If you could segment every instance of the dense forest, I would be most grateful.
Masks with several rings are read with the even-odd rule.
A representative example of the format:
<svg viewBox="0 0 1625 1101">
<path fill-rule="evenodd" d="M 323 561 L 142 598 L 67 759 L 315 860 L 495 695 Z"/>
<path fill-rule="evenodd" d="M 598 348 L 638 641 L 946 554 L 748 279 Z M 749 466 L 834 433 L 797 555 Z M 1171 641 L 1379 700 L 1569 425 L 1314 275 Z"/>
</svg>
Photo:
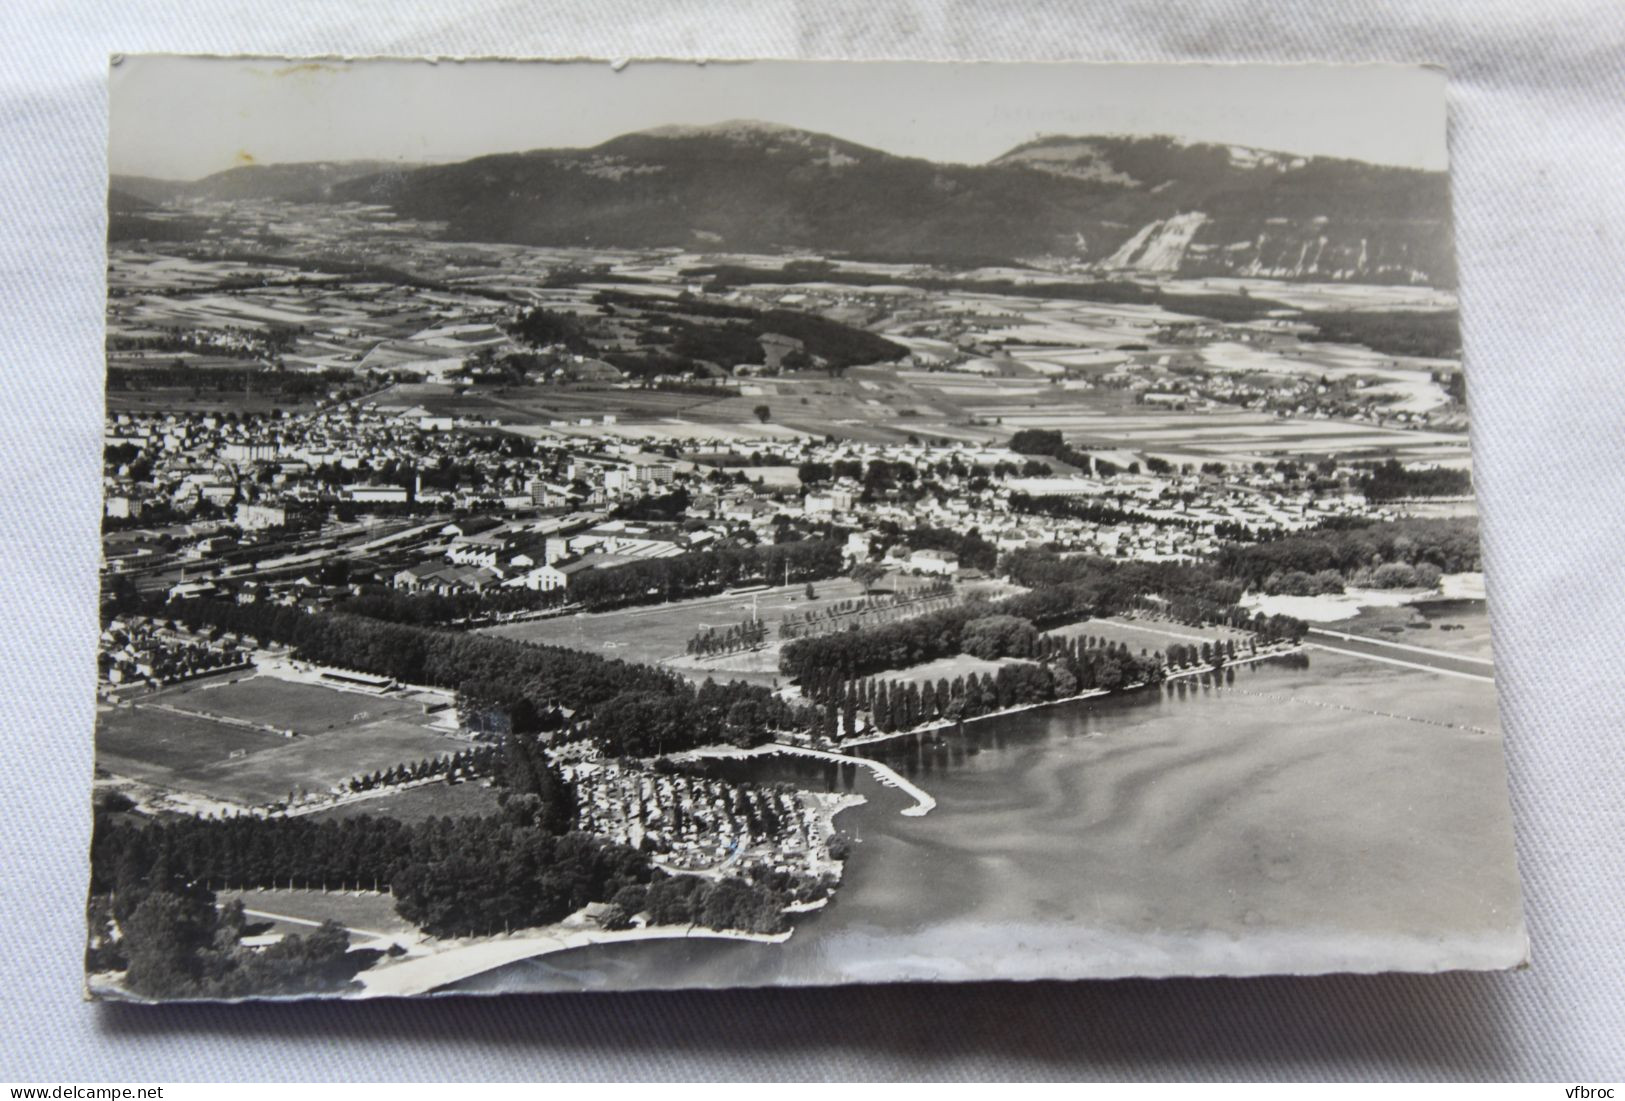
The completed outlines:
<svg viewBox="0 0 1625 1101">
<path fill-rule="evenodd" d="M 1371 501 L 1386 501 L 1410 498 L 1433 497 L 1453 497 L 1471 495 L 1472 481 L 1470 471 L 1446 468 L 1409 469 L 1393 458 L 1380 463 L 1369 464 L 1357 481 L 1357 486 Z"/>
<path fill-rule="evenodd" d="M 985 658 L 1033 656 L 1040 641 L 1037 632 L 1097 617 L 1153 607 L 1182 621 L 1222 623 L 1257 632 L 1264 639 L 1301 637 L 1305 625 L 1291 618 L 1256 615 L 1236 605 L 1244 587 L 1219 576 L 1212 567 L 1169 563 L 1118 562 L 1086 556 L 1063 556 L 1042 550 L 1021 550 L 1006 556 L 1002 566 L 1012 579 L 1031 590 L 991 602 L 975 601 L 898 622 L 786 642 L 781 652 L 780 671 L 804 686 L 831 678 L 846 679 L 909 667 L 962 652 Z"/>
<path fill-rule="evenodd" d="M 337 990 L 381 953 L 348 953 L 345 932 L 331 925 L 257 953 L 236 946 L 245 925 L 240 905 L 216 909 L 215 890 L 265 888 L 390 889 L 401 916 L 434 936 L 490 935 L 555 922 L 594 901 L 612 904 L 624 919 L 647 909 L 655 922 L 699 922 L 717 928 L 776 933 L 784 927 L 785 896 L 769 887 L 737 878 L 716 883 L 672 881 L 634 850 L 583 833 L 557 833 L 535 826 L 513 801 L 503 815 L 481 818 L 434 818 L 415 824 L 365 816 L 321 823 L 306 818 L 191 820 L 140 825 L 99 814 L 92 839 L 92 925 L 118 920 L 123 938 L 92 937 L 91 970 L 128 969 L 126 981 L 135 992 L 156 997 L 216 997 Z M 681 895 L 687 905 L 659 905 L 668 894 Z"/>
<path fill-rule="evenodd" d="M 350 985 L 354 976 L 386 954 L 378 949 L 351 949 L 347 932 L 335 922 L 325 922 L 308 935 L 291 935 L 260 949 L 241 945 L 240 938 L 265 926 L 252 925 L 240 900 L 219 907 L 213 891 L 172 880 L 165 889 L 124 890 L 113 896 L 93 895 L 88 906 L 89 939 L 86 956 L 86 972 L 125 971 L 124 987 L 145 997 L 227 999 L 254 996 L 293 996 L 340 992 Z M 114 907 L 120 910 L 114 935 Z"/>
<path fill-rule="evenodd" d="M 1093 605 L 1094 615 L 1102 617 L 1132 611 L 1153 610 L 1180 622 L 1221 624 L 1254 632 L 1264 639 L 1300 639 L 1307 625 L 1291 617 L 1254 614 L 1238 604 L 1246 586 L 1209 563 L 1121 561 L 1088 555 L 1065 555 L 1041 548 L 1026 548 L 1007 553 L 1000 566 L 1011 579 L 1033 590 L 1007 602 L 1042 625 L 1054 625 L 1044 618 L 1071 607 Z"/>
<path fill-rule="evenodd" d="M 882 679 L 874 676 L 847 678 L 830 671 L 811 672 L 802 687 L 812 702 L 814 736 L 842 741 L 862 732 L 877 731 L 888 734 L 931 723 L 964 721 L 1009 708 L 1066 699 L 1093 690 L 1114 691 L 1125 686 L 1159 683 L 1167 665 L 1162 654 L 1133 653 L 1121 643 L 1084 635 L 1038 635 L 1029 622 L 1012 617 L 989 617 L 966 625 L 967 633 L 980 637 L 967 639 L 964 652 L 993 657 L 1019 656 L 1030 660 L 1007 661 L 993 672 L 959 674 L 951 680 Z M 1206 661 L 1215 663 L 1210 650 Z"/>
<path fill-rule="evenodd" d="M 1221 549 L 1214 562 L 1222 573 L 1248 586 L 1263 588 L 1272 576 L 1299 573 L 1312 576 L 1331 571 L 1345 579 L 1352 579 L 1363 570 L 1375 577 L 1383 567 L 1396 563 L 1420 571 L 1437 581 L 1438 572 L 1454 573 L 1481 569 L 1481 552 L 1476 518 L 1451 519 L 1408 519 L 1333 530 L 1316 530 L 1250 546 L 1231 545 Z M 1389 571 L 1387 577 L 1404 577 L 1403 571 Z M 1408 587 L 1404 584 L 1390 583 L 1388 587 Z"/>
<path fill-rule="evenodd" d="M 593 346 L 588 339 L 583 324 L 573 315 L 538 307 L 533 307 L 519 312 L 511 323 L 504 327 L 507 334 L 515 340 L 533 348 L 539 348 L 559 345 L 574 353 L 593 353 Z"/>
<path fill-rule="evenodd" d="M 595 304 L 613 311 L 630 310 L 659 323 L 664 355 L 679 363 L 710 362 L 726 367 L 764 364 L 767 357 L 760 338 L 771 333 L 801 342 L 800 359 L 788 363 L 791 367 L 818 364 L 834 375 L 853 365 L 896 361 L 908 355 L 907 349 L 878 335 L 818 316 L 784 309 L 759 310 L 751 307 L 709 302 L 688 295 L 667 299 L 604 290 L 594 297 Z M 694 318 L 707 318 L 707 323 L 695 322 Z"/>
<path fill-rule="evenodd" d="M 1382 354 L 1440 358 L 1459 358 L 1461 354 L 1459 313 L 1452 309 L 1428 312 L 1408 310 L 1335 311 L 1312 311 L 1304 313 L 1301 319 L 1315 326 L 1315 330 L 1303 338 L 1312 341 L 1362 344 Z"/>
<path fill-rule="evenodd" d="M 1091 456 L 1086 452 L 1076 450 L 1066 443 L 1061 431 L 1027 428 L 1016 431 L 1008 441 L 1007 448 L 1018 454 L 1047 456 L 1086 471 L 1091 470 Z"/>
<path fill-rule="evenodd" d="M 969 623 L 996 614 L 994 605 L 977 602 L 937 611 L 898 622 L 820 636 L 790 640 L 781 648 L 780 670 L 790 678 L 804 685 L 819 676 L 837 675 L 843 678 L 859 677 L 889 670 L 901 669 L 961 652 L 962 637 Z"/>
</svg>

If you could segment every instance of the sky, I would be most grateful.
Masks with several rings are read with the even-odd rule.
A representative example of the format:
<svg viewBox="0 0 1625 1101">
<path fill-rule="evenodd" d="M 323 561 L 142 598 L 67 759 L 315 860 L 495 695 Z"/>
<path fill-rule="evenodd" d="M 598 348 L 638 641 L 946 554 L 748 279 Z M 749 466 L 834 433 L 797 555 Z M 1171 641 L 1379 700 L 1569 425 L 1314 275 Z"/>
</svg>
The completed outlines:
<svg viewBox="0 0 1625 1101">
<path fill-rule="evenodd" d="M 500 152 L 594 145 L 623 133 L 669 124 L 703 125 L 734 119 L 757 119 L 817 131 L 900 155 L 979 164 L 1043 134 L 1153 134 L 1431 169 L 1445 169 L 1445 76 L 1436 70 L 1405 66 L 1104 65 L 895 62 L 634 62 L 617 69 L 606 62 L 401 61 L 301 61 L 144 55 L 116 59 L 110 74 L 110 168 L 113 173 L 190 180 L 241 164 L 360 159 L 443 162 Z"/>
</svg>

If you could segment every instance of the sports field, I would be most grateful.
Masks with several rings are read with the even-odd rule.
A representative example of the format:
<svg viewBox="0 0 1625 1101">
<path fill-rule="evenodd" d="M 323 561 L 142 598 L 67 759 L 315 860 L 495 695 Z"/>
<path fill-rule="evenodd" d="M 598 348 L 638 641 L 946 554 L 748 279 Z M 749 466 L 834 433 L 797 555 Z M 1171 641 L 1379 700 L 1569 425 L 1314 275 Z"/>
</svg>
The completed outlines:
<svg viewBox="0 0 1625 1101">
<path fill-rule="evenodd" d="M 170 707 L 207 716 L 223 716 L 308 735 L 343 729 L 383 718 L 418 718 L 422 712 L 418 706 L 398 699 L 379 697 L 261 675 L 231 681 L 213 680 L 193 682 L 144 698 L 143 703 L 161 703 Z"/>
<path fill-rule="evenodd" d="M 453 753 L 467 746 L 428 725 L 430 718 L 415 704 L 261 676 L 243 680 L 192 684 L 146 697 L 134 707 L 104 708 L 97 715 L 97 768 L 171 791 L 190 793 L 241 806 L 253 806 L 283 800 L 292 794 L 323 792 L 355 775 Z M 299 732 L 294 738 L 242 724 L 255 723 Z"/>
<path fill-rule="evenodd" d="M 686 656 L 687 642 L 697 633 L 711 626 L 723 632 L 757 614 L 767 626 L 769 643 L 776 641 L 778 625 L 787 614 L 862 596 L 862 588 L 850 579 L 841 578 L 813 583 L 818 599 L 810 604 L 805 598 L 805 583 L 774 587 L 754 594 L 722 595 L 601 613 L 557 617 L 490 628 L 483 632 L 524 641 L 564 646 L 640 663 L 657 663 Z M 700 679 L 759 671 L 750 653 L 719 656 L 694 669 L 684 669 L 685 674 Z"/>
<path fill-rule="evenodd" d="M 284 745 L 287 739 L 272 733 L 142 706 L 98 707 L 96 727 L 96 753 L 98 766 L 145 780 L 177 771 L 193 770 L 231 759 L 233 753 L 248 754 Z"/>
<path fill-rule="evenodd" d="M 201 770 L 191 788 L 235 802 L 253 805 L 285 799 L 289 794 L 320 793 L 356 774 L 384 770 L 399 764 L 455 753 L 466 745 L 424 727 L 386 720 L 348 729 L 339 737 L 295 739 L 285 746 Z"/>
</svg>

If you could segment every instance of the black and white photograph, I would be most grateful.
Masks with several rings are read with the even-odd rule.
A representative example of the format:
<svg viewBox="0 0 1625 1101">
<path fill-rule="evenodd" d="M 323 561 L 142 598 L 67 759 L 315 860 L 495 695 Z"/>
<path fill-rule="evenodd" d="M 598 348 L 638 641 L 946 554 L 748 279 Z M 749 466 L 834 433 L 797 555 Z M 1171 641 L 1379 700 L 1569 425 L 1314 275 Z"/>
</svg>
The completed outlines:
<svg viewBox="0 0 1625 1101">
<path fill-rule="evenodd" d="M 1441 70 L 1413 65 L 359 60 L 130 54 L 109 66 L 103 514 L 85 976 L 89 998 L 130 1001 L 343 998 L 917 982 L 1507 970 L 1528 961 L 1473 477 Z"/>
</svg>

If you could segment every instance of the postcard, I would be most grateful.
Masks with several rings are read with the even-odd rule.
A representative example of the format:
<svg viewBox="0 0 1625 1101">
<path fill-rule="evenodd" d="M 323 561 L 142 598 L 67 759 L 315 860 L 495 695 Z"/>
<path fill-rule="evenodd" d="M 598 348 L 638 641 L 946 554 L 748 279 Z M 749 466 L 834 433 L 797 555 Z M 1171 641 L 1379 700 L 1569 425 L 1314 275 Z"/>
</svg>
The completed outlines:
<svg viewBox="0 0 1625 1101">
<path fill-rule="evenodd" d="M 110 68 L 103 558 L 86 971 L 89 996 L 137 1001 L 1511 968 L 1526 961 L 1470 455 L 1445 147 L 1445 76 L 1427 67 L 203 58 L 123 55 Z"/>
</svg>

